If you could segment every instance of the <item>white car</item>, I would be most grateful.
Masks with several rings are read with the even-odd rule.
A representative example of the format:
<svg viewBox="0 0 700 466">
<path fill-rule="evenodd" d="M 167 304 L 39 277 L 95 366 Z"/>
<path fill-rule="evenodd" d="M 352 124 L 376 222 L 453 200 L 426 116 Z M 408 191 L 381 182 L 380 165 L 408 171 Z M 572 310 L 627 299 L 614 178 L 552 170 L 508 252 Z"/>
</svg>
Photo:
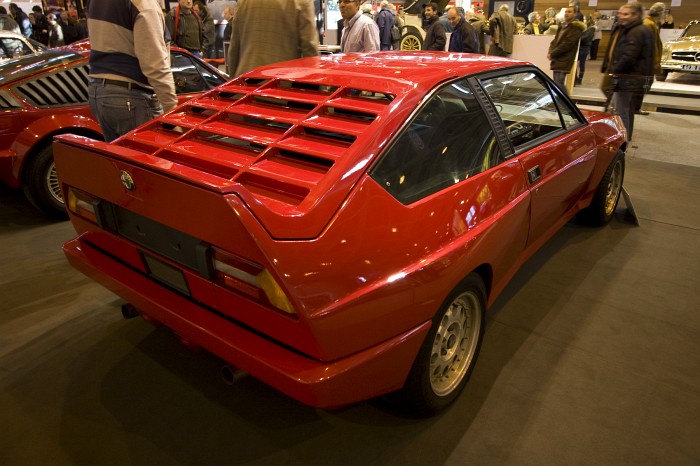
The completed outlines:
<svg viewBox="0 0 700 466">
<path fill-rule="evenodd" d="M 46 46 L 32 39 L 29 39 L 20 34 L 8 31 L 0 31 L 0 61 L 2 61 L 20 56 L 32 54 L 46 50 Z"/>
</svg>

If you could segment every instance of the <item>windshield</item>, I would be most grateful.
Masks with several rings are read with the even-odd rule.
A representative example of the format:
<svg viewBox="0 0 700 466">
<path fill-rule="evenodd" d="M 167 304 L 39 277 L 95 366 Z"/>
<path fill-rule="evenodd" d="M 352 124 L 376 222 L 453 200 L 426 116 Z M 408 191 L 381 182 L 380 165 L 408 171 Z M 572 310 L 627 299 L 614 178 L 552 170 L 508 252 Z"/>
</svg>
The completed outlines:
<svg viewBox="0 0 700 466">
<path fill-rule="evenodd" d="M 682 36 L 683 37 L 689 37 L 700 36 L 700 23 L 696 23 L 694 24 L 690 24 L 684 32 Z"/>
<path fill-rule="evenodd" d="M 5 61 L 0 64 L 0 84 L 4 84 L 9 82 L 13 82 L 54 67 L 58 65 L 62 65 L 71 63 L 85 59 L 84 55 L 72 52 L 55 50 L 38 54 L 30 55 L 12 59 Z"/>
</svg>

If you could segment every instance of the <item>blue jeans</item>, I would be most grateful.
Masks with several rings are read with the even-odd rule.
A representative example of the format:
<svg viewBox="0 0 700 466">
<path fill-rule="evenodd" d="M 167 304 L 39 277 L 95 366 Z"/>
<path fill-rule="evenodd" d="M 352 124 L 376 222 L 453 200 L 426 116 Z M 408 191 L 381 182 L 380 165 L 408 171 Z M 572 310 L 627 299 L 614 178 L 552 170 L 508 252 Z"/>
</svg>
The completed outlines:
<svg viewBox="0 0 700 466">
<path fill-rule="evenodd" d="M 634 116 L 633 99 L 634 93 L 632 92 L 615 91 L 612 96 L 611 104 L 613 108 L 613 112 L 618 115 L 619 115 L 627 131 L 627 141 L 631 140 L 634 121 Z"/>
<path fill-rule="evenodd" d="M 568 94 L 568 92 L 566 88 L 566 84 L 567 72 L 559 71 L 553 71 L 553 79 L 555 83 L 559 86 L 564 93 Z"/>
<path fill-rule="evenodd" d="M 105 140 L 109 142 L 147 122 L 164 112 L 162 106 L 154 94 L 134 89 L 129 89 L 114 85 L 98 83 L 90 83 L 88 88 L 89 96 L 89 104 L 91 111 L 96 118 L 103 132 Z"/>
</svg>

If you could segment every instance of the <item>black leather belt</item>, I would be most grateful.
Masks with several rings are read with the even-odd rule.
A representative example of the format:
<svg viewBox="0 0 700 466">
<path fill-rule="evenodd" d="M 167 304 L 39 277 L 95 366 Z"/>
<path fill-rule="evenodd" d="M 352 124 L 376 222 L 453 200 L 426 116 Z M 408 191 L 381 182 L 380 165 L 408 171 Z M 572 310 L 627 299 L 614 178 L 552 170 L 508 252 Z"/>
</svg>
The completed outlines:
<svg viewBox="0 0 700 466">
<path fill-rule="evenodd" d="M 154 90 L 138 84 L 130 82 L 103 78 L 90 78 L 90 83 L 96 83 L 106 85 L 112 85 L 126 88 L 130 90 L 136 90 L 153 94 Z"/>
</svg>

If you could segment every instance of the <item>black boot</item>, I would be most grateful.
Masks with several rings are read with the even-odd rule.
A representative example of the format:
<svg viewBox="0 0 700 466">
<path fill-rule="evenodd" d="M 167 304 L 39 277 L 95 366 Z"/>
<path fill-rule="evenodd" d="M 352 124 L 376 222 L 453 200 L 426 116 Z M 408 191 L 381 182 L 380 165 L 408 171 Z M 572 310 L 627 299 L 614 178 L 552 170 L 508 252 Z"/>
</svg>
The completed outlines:
<svg viewBox="0 0 700 466">
<path fill-rule="evenodd" d="M 574 85 L 582 85 L 582 82 L 584 74 L 583 73 L 579 75 L 575 79 Z"/>
</svg>

